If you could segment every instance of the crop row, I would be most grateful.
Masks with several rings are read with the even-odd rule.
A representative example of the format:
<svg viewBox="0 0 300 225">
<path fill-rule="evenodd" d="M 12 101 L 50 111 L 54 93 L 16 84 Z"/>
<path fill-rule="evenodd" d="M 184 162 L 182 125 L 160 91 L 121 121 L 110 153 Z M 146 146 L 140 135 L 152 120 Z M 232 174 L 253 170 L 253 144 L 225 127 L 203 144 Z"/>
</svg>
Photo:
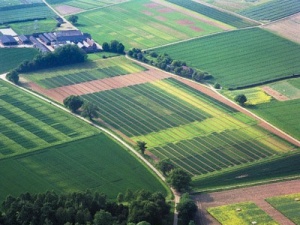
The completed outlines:
<svg viewBox="0 0 300 225">
<path fill-rule="evenodd" d="M 191 0 L 187 0 L 183 1 L 179 0 L 167 0 L 167 1 L 183 7 L 201 14 L 211 18 L 222 22 L 230 25 L 234 27 L 241 28 L 247 27 L 255 25 L 255 23 L 248 21 L 244 19 L 228 13 L 199 3 Z"/>
<path fill-rule="evenodd" d="M 212 74 L 221 85 L 228 87 L 234 87 L 247 85 L 299 73 L 300 69 L 299 59 L 300 59 L 298 52 L 300 50 L 300 46 L 292 42 L 275 35 L 267 31 L 257 28 L 229 32 L 201 38 L 182 43 L 156 49 L 160 53 L 168 53 L 172 58 L 185 61 L 190 65 L 208 72 Z"/>
<path fill-rule="evenodd" d="M 245 16 L 256 20 L 260 20 L 264 21 L 265 20 L 272 21 L 280 19 L 297 13 L 300 12 L 300 5 L 298 0 L 273 0 L 263 4 L 241 11 L 240 13 Z"/>
<path fill-rule="evenodd" d="M 122 75 L 127 74 L 127 71 L 120 67 L 116 66 L 112 66 L 112 67 L 101 68 L 93 70 L 71 74 L 58 76 L 50 78 L 48 78 L 38 81 L 40 82 L 38 83 L 47 88 L 54 88 L 59 87 L 76 84 L 104 78 L 118 76 Z"/>
</svg>

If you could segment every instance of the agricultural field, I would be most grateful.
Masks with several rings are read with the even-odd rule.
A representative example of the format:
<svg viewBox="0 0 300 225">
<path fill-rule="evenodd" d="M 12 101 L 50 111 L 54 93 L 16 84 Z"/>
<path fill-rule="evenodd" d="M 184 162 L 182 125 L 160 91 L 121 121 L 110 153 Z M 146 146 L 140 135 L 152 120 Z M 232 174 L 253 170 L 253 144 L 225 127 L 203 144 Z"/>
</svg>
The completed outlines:
<svg viewBox="0 0 300 225">
<path fill-rule="evenodd" d="M 300 225 L 300 219 L 299 215 L 300 207 L 300 194 L 291 194 L 293 195 L 289 195 L 274 197 L 266 199 L 266 201 L 270 203 L 273 207 L 279 211 L 284 215 L 287 217 L 297 225 Z"/>
<path fill-rule="evenodd" d="M 251 202 L 244 202 L 246 203 L 241 203 L 210 208 L 208 210 L 209 213 L 213 216 L 223 225 L 231 225 L 252 224 L 276 225 L 280 224 L 275 221 L 266 213 L 255 204 Z"/>
<path fill-rule="evenodd" d="M 127 0 L 83 0 L 79 1 L 73 0 L 47 0 L 48 3 L 52 5 L 54 5 L 54 7 L 60 11 L 63 10 L 63 6 L 66 9 L 72 7 L 76 8 L 80 10 L 87 10 L 95 8 L 104 7 L 114 4 L 117 4 L 125 1 Z"/>
<path fill-rule="evenodd" d="M 38 3 L 42 3 L 44 1 L 40 0 L 25 0 L 25 1 L 23 0 L 2 0 L 0 3 L 0 8 L 3 7 L 7 7 L 12 6 L 25 4 L 26 1 L 28 4 Z"/>
<path fill-rule="evenodd" d="M 26 35 L 34 33 L 39 33 L 55 31 L 57 22 L 55 19 L 44 19 L 46 20 L 30 21 L 26 22 L 14 23 L 10 24 L 10 27 L 19 35 L 23 34 Z"/>
<path fill-rule="evenodd" d="M 23 77 L 34 82 L 43 87 L 48 89 L 76 84 L 105 78 L 119 76 L 121 75 L 139 72 L 146 69 L 137 64 L 129 60 L 124 57 L 113 57 L 115 58 L 93 60 L 86 63 L 79 64 L 75 66 L 74 65 L 44 70 L 40 70 L 36 72 L 28 74 L 24 74 Z"/>
<path fill-rule="evenodd" d="M 242 0 L 201 0 L 209 4 L 211 4 L 217 7 L 223 8 L 223 9 L 231 11 L 236 12 L 249 8 L 255 6 L 271 1 L 271 0 L 248 1 Z"/>
<path fill-rule="evenodd" d="M 0 74 L 7 72 L 15 68 L 24 61 L 26 60 L 30 60 L 34 58 L 34 56 L 38 54 L 38 50 L 30 48 L 0 48 Z"/>
<path fill-rule="evenodd" d="M 264 26 L 264 28 L 281 36 L 288 39 L 298 43 L 300 43 L 300 32 L 298 28 L 299 27 L 300 19 L 300 13 L 298 13 L 294 15 L 287 18 L 283 20 L 277 21 L 278 22 L 268 24 Z"/>
<path fill-rule="evenodd" d="M 26 154 L 2 160 L 0 164 L 1 175 L 0 190 L 1 188 L 0 199 L 1 202 L 9 195 L 17 196 L 22 193 L 28 192 L 35 193 L 45 192 L 48 190 L 53 190 L 58 193 L 91 190 L 105 193 L 110 199 L 115 199 L 119 192 L 125 192 L 128 188 L 133 190 L 142 189 L 153 191 L 159 191 L 166 195 L 167 191 L 166 187 L 143 165 L 122 147 L 103 134 L 98 134 L 86 138 L 50 147 L 30 154 Z M 81 123 L 77 119 L 76 123 Z"/>
<path fill-rule="evenodd" d="M 50 9 L 48 8 L 46 4 L 42 3 L 35 3 L 31 4 L 25 4 L 10 6 L 4 7 L 0 7 L 0 24 L 9 23 L 13 23 L 31 20 L 37 20 L 55 17 L 56 14 Z"/>
<path fill-rule="evenodd" d="M 80 121 L 74 123 L 74 119 L 70 116 L 58 110 L 53 106 L 46 104 L 40 100 L 22 92 L 3 81 L 0 84 L 0 99 L 1 107 L 0 114 L 1 120 L 0 149 L 0 159 L 38 150 L 47 147 L 72 141 L 93 135 L 99 132 Z"/>
<path fill-rule="evenodd" d="M 155 49 L 159 53 L 168 53 L 171 58 L 185 61 L 189 66 L 194 67 L 212 74 L 216 81 L 226 88 L 234 88 L 257 84 L 267 81 L 293 75 L 294 74 L 299 74 L 300 68 L 300 57 L 298 53 L 300 49 L 300 45 L 275 35 L 265 30 L 256 28 L 247 29 L 222 33 L 192 40 L 178 44 L 171 45 Z"/>
<path fill-rule="evenodd" d="M 171 8 L 153 2 L 149 0 L 134 0 L 122 4 L 86 12 L 78 14 L 79 20 L 78 28 L 85 32 L 90 33 L 97 42 L 101 44 L 105 41 L 108 41 L 116 39 L 124 44 L 127 50 L 133 47 L 143 48 L 143 49 L 166 44 L 181 40 L 205 35 L 222 31 L 222 29 L 216 26 L 207 23 L 193 17 L 184 14 Z"/>
<path fill-rule="evenodd" d="M 100 106 L 100 118 L 135 141 L 146 141 L 149 151 L 161 159 L 169 158 L 173 164 L 184 169 L 193 175 L 199 175 L 259 160 L 294 149 L 291 145 L 258 127 L 254 120 L 217 101 L 174 79 L 170 78 L 163 80 L 90 94 L 81 97 Z"/>
<path fill-rule="evenodd" d="M 243 28 L 258 25 L 257 23 L 245 19 L 237 16 L 208 6 L 191 0 L 187 0 L 183 1 L 179 0 L 167 0 L 167 1 L 175 4 L 201 14 L 234 27 L 239 28 Z"/>
<path fill-rule="evenodd" d="M 255 20 L 264 21 L 268 21 L 266 22 L 278 20 L 283 18 L 300 12 L 300 5 L 298 0 L 272 0 L 272 1 L 256 6 L 240 11 L 240 14 Z"/>
</svg>

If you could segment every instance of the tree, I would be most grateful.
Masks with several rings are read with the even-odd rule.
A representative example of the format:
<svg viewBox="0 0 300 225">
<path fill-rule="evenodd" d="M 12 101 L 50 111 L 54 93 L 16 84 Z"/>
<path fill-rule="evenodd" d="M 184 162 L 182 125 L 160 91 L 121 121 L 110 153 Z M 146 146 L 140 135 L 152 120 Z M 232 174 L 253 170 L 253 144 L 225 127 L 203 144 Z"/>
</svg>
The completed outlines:
<svg viewBox="0 0 300 225">
<path fill-rule="evenodd" d="M 139 150 L 140 150 L 143 155 L 147 147 L 146 146 L 147 143 L 143 141 L 137 141 L 137 146 Z"/>
<path fill-rule="evenodd" d="M 12 70 L 14 71 L 9 72 L 6 76 L 7 79 L 12 82 L 16 84 L 18 84 L 19 80 L 19 75 L 17 71 L 16 70 Z"/>
<path fill-rule="evenodd" d="M 117 52 L 119 43 L 117 40 L 112 40 L 110 44 L 110 51 L 113 52 L 117 53 L 118 51 Z"/>
<path fill-rule="evenodd" d="M 72 95 L 68 97 L 63 100 L 64 105 L 68 108 L 73 112 L 76 112 L 83 104 L 84 103 L 82 99 L 78 96 L 77 96 Z"/>
<path fill-rule="evenodd" d="M 98 112 L 99 108 L 95 105 L 93 103 L 88 102 L 84 103 L 84 104 L 82 108 L 82 113 L 80 114 L 84 117 L 87 117 L 91 120 L 93 120 L 93 118 L 97 118 L 99 116 Z"/>
<path fill-rule="evenodd" d="M 174 169 L 174 166 L 169 159 L 165 159 L 161 160 L 158 164 L 158 167 L 163 173 L 165 175 L 173 169 Z"/>
<path fill-rule="evenodd" d="M 113 218 L 111 214 L 112 213 L 107 212 L 103 210 L 101 210 L 95 214 L 94 219 L 94 225 L 112 225 L 113 223 Z"/>
<path fill-rule="evenodd" d="M 120 42 L 117 46 L 117 53 L 123 54 L 125 49 L 125 46 L 121 43 Z"/>
<path fill-rule="evenodd" d="M 74 15 L 71 15 L 68 19 L 72 24 L 76 24 L 78 21 L 78 16 Z"/>
<path fill-rule="evenodd" d="M 138 225 L 152 225 L 150 223 L 145 221 L 142 221 L 137 224 Z"/>
<path fill-rule="evenodd" d="M 197 207 L 193 200 L 192 201 L 187 193 L 186 193 L 184 194 L 183 194 L 176 208 L 178 212 L 178 217 L 181 221 L 183 225 L 187 225 L 191 223 L 191 220 L 193 220 L 197 211 Z"/>
<path fill-rule="evenodd" d="M 102 50 L 106 52 L 109 52 L 110 51 L 110 47 L 108 43 L 106 42 L 105 41 L 102 45 Z"/>
<path fill-rule="evenodd" d="M 240 104 L 240 105 L 244 105 L 245 102 L 247 102 L 247 99 L 245 95 L 244 94 L 240 94 L 236 96 L 235 96 L 234 100 Z"/>
<path fill-rule="evenodd" d="M 218 83 L 215 83 L 214 86 L 215 89 L 220 89 L 221 87 L 222 86 Z"/>
<path fill-rule="evenodd" d="M 173 169 L 169 174 L 169 177 L 167 178 L 167 182 L 178 191 L 180 192 L 181 191 L 186 190 L 189 188 L 191 180 L 191 176 L 185 171 L 180 168 L 175 168 L 177 169 Z"/>
<path fill-rule="evenodd" d="M 121 203 L 122 202 L 124 201 L 124 194 L 123 193 L 119 193 L 117 196 L 117 202 Z"/>
</svg>

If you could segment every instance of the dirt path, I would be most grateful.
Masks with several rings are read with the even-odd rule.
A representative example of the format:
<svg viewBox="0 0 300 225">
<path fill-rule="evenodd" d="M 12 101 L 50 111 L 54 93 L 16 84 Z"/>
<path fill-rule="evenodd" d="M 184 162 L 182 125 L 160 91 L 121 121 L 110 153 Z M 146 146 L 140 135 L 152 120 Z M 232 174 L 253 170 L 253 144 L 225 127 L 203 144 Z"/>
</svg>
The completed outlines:
<svg viewBox="0 0 300 225">
<path fill-rule="evenodd" d="M 197 221 L 204 225 L 216 225 L 220 224 L 205 210 L 210 207 L 214 207 L 229 204 L 233 204 L 241 202 L 245 202 L 250 201 L 255 203 L 275 220 L 279 223 L 283 225 L 294 225 L 294 223 L 288 219 L 278 211 L 274 209 L 271 205 L 264 200 L 264 199 L 277 196 L 298 193 L 300 193 L 300 180 L 293 180 L 291 181 L 281 182 L 250 187 L 237 189 L 226 191 L 211 193 L 205 193 L 195 196 L 194 198 L 196 201 L 199 210 L 198 215 Z"/>
</svg>

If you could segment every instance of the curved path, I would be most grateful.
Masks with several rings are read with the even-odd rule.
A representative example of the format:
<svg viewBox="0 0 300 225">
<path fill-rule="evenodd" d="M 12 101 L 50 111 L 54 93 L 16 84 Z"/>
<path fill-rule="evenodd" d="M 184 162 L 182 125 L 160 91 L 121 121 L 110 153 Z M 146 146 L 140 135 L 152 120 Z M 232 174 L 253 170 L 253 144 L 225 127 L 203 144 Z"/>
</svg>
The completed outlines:
<svg viewBox="0 0 300 225">
<path fill-rule="evenodd" d="M 11 82 L 6 79 L 6 74 L 2 74 L 1 76 L 0 74 L 0 79 L 4 80 L 4 81 L 8 82 L 16 87 L 21 89 L 26 92 L 43 100 L 59 108 L 64 111 L 69 113 L 78 118 L 92 125 L 111 137 L 129 150 L 144 163 L 164 182 L 166 182 L 166 180 L 164 176 L 149 162 L 131 146 L 119 137 L 110 131 L 102 127 L 97 125 L 90 121 L 78 115 L 71 112 L 67 109 L 61 105 L 46 98 L 38 94 L 23 87 L 17 85 Z M 180 195 L 175 190 L 171 188 L 172 194 L 173 192 L 175 205 L 176 206 L 180 199 Z M 174 221 L 173 225 L 177 225 L 177 223 L 178 219 L 176 210 L 175 209 L 174 217 Z"/>
</svg>

